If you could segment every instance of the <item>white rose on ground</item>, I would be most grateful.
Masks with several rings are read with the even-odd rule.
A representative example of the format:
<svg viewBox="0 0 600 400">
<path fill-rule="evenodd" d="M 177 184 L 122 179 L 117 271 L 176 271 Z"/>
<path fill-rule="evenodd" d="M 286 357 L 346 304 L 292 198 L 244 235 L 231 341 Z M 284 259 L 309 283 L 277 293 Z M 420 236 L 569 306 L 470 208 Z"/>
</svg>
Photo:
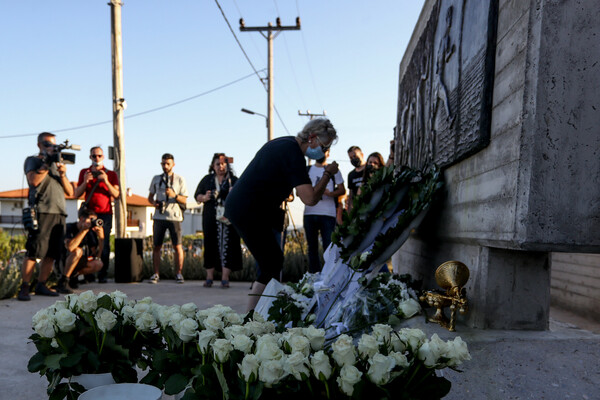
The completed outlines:
<svg viewBox="0 0 600 400">
<path fill-rule="evenodd" d="M 195 338 L 197 333 L 198 325 L 195 319 L 190 318 L 186 318 L 181 321 L 174 328 L 180 339 L 184 342 L 188 342 Z"/>
<path fill-rule="evenodd" d="M 199 332 L 198 333 L 198 345 L 202 354 L 206 354 L 208 350 L 208 348 L 212 341 L 216 339 L 216 337 L 217 337 L 215 333 L 209 330 L 203 330 Z"/>
<path fill-rule="evenodd" d="M 76 294 L 67 294 L 69 295 L 65 295 L 65 301 L 67 304 L 68 308 L 72 311 L 74 311 L 77 305 L 78 301 L 77 302 L 78 295 Z"/>
<path fill-rule="evenodd" d="M 148 296 L 146 297 L 145 297 L 137 302 L 138 304 L 140 303 L 144 303 L 150 305 L 152 302 L 152 298 Z"/>
<path fill-rule="evenodd" d="M 242 317 L 238 314 L 234 312 L 231 312 L 224 315 L 224 320 L 230 325 L 239 325 L 244 322 L 243 321 Z"/>
<path fill-rule="evenodd" d="M 242 363 L 238 365 L 241 376 L 244 380 L 250 383 L 257 379 L 258 375 L 259 364 L 259 359 L 253 354 L 248 354 L 242 359 Z"/>
<path fill-rule="evenodd" d="M 394 351 L 399 352 L 403 352 L 405 351 L 407 347 L 405 343 L 400 339 L 399 335 L 395 332 L 393 333 L 392 333 L 390 337 L 391 343 L 392 346 Z"/>
<path fill-rule="evenodd" d="M 423 361 L 425 366 L 430 367 L 435 367 L 438 363 L 441 357 L 445 355 L 447 351 L 447 346 L 446 342 L 442 341 L 436 333 L 431 338 L 431 339 L 425 342 L 419 349 L 417 353 L 418 359 Z"/>
<path fill-rule="evenodd" d="M 134 305 L 133 309 L 134 311 L 134 315 L 135 319 L 139 318 L 140 315 L 144 313 L 151 313 L 152 309 L 150 303 L 141 303 L 139 302 Z"/>
<path fill-rule="evenodd" d="M 372 334 L 380 344 L 383 344 L 387 342 L 390 342 L 390 335 L 393 330 L 394 329 L 390 326 L 385 324 L 377 324 L 373 326 L 372 330 Z"/>
<path fill-rule="evenodd" d="M 308 359 L 303 353 L 299 352 L 293 352 L 290 356 L 285 358 L 284 363 L 284 368 L 286 375 L 292 375 L 296 380 L 301 381 L 305 378 L 310 377 L 310 372 L 308 368 Z"/>
<path fill-rule="evenodd" d="M 229 359 L 229 355 L 233 348 L 232 344 L 226 339 L 216 339 L 212 344 L 212 348 L 214 357 L 217 362 L 222 363 L 226 362 Z"/>
<path fill-rule="evenodd" d="M 133 307 L 132 307 L 128 305 L 122 308 L 121 312 L 125 321 L 130 322 L 134 322 L 135 320 L 134 312 Z"/>
<path fill-rule="evenodd" d="M 325 380 L 329 379 L 332 371 L 332 367 L 330 363 L 329 357 L 321 350 L 317 351 L 312 357 L 310 361 L 312 370 L 315 376 L 320 380 L 321 378 L 321 373 Z"/>
<path fill-rule="evenodd" d="M 77 305 L 79 309 L 85 312 L 89 312 L 94 311 L 97 307 L 97 298 L 93 291 L 89 290 L 80 294 L 77 299 Z"/>
<path fill-rule="evenodd" d="M 54 338 L 56 333 L 53 319 L 40 319 L 37 324 L 34 325 L 34 331 L 43 337 L 48 338 Z"/>
<path fill-rule="evenodd" d="M 117 318 L 115 314 L 110 311 L 103 308 L 97 310 L 95 316 L 95 320 L 99 329 L 103 332 L 107 332 L 111 330 L 115 326 L 117 322 Z"/>
<path fill-rule="evenodd" d="M 370 366 L 367 374 L 372 382 L 378 385 L 384 385 L 388 383 L 390 379 L 391 375 L 391 370 L 394 368 L 395 364 L 394 358 L 385 356 L 380 353 L 376 353 L 373 357 L 369 359 Z"/>
<path fill-rule="evenodd" d="M 395 365 L 400 367 L 404 369 L 405 368 L 407 368 L 410 364 L 406 356 L 401 352 L 391 352 L 388 356 L 393 358 L 395 362 Z"/>
<path fill-rule="evenodd" d="M 415 299 L 409 298 L 409 299 L 402 301 L 398 306 L 398 307 L 402 314 L 405 318 L 409 318 L 421 312 L 421 308 L 419 304 Z"/>
<path fill-rule="evenodd" d="M 304 336 L 300 335 L 292 335 L 287 341 L 291 348 L 291 352 L 299 352 L 306 356 L 310 354 L 311 347 L 309 339 Z"/>
<path fill-rule="evenodd" d="M 244 335 L 249 336 L 250 333 L 248 331 L 244 326 L 240 325 L 234 325 L 223 328 L 223 332 L 225 338 L 231 340 L 234 336 L 239 335 Z"/>
<path fill-rule="evenodd" d="M 54 305 L 52 307 L 55 313 L 63 309 L 67 309 L 68 308 L 68 304 L 66 301 L 62 300 L 63 301 L 56 301 Z"/>
<path fill-rule="evenodd" d="M 351 365 L 344 365 L 341 369 L 339 375 L 336 380 L 341 391 L 348 396 L 352 396 L 354 389 L 354 385 L 361 380 L 362 374 L 355 366 Z"/>
<path fill-rule="evenodd" d="M 145 332 L 150 331 L 156 328 L 157 327 L 157 323 L 156 319 L 151 313 L 147 312 L 145 312 L 140 315 L 135 321 L 136 328 L 140 331 Z"/>
<path fill-rule="evenodd" d="M 174 328 L 179 325 L 181 321 L 185 319 L 185 316 L 179 312 L 178 311 L 174 311 L 174 312 L 170 314 L 169 319 L 168 325 Z"/>
<path fill-rule="evenodd" d="M 197 310 L 197 306 L 193 303 L 190 302 L 185 304 L 180 307 L 180 312 L 187 318 L 194 318 Z"/>
<path fill-rule="evenodd" d="M 325 341 L 325 330 L 323 329 L 317 328 L 313 325 L 308 326 L 310 327 L 303 328 L 302 332 L 304 336 L 306 336 L 309 340 L 313 351 L 317 351 L 322 349 Z"/>
<path fill-rule="evenodd" d="M 244 334 L 239 334 L 234 336 L 230 339 L 234 349 L 241 351 L 245 354 L 251 352 L 254 342 L 251 338 Z"/>
<path fill-rule="evenodd" d="M 374 336 L 366 334 L 363 334 L 359 340 L 358 345 L 358 350 L 360 355 L 364 358 L 371 357 L 376 354 L 379 350 L 379 344 Z"/>
<path fill-rule="evenodd" d="M 332 345 L 332 349 L 333 351 L 332 356 L 333 358 L 339 366 L 354 365 L 356 361 L 356 353 L 352 338 L 346 334 L 342 334 Z"/>
<path fill-rule="evenodd" d="M 272 322 L 250 321 L 243 326 L 254 336 L 258 338 L 258 337 L 264 334 L 271 333 L 275 331 L 275 327 Z"/>
<path fill-rule="evenodd" d="M 224 324 L 220 316 L 218 315 L 209 315 L 205 320 L 204 318 L 203 324 L 205 328 L 216 332 L 224 328 Z"/>
<path fill-rule="evenodd" d="M 447 349 L 445 357 L 449 359 L 446 364 L 450 367 L 455 367 L 459 365 L 464 361 L 471 360 L 471 357 L 466 343 L 460 337 L 456 337 L 453 341 L 447 341 Z"/>
<path fill-rule="evenodd" d="M 115 308 L 119 309 L 125 305 L 127 301 L 127 295 L 124 293 L 120 291 L 117 290 L 109 294 L 112 300 L 115 307 Z"/>
<path fill-rule="evenodd" d="M 263 335 L 257 339 L 256 344 L 256 348 L 255 353 L 259 360 L 262 362 L 270 360 L 278 360 L 282 358 L 284 354 L 280 347 L 278 345 L 276 337 L 271 335 Z"/>
<path fill-rule="evenodd" d="M 264 383 L 266 387 L 271 387 L 285 377 L 285 372 L 282 358 L 277 360 L 269 360 L 261 362 L 259 369 L 259 379 Z"/>
<path fill-rule="evenodd" d="M 53 314 L 54 313 L 47 309 L 40 309 L 32 318 L 32 326 L 34 326 L 42 320 L 48 320 L 48 319 L 53 321 L 54 317 Z"/>
<path fill-rule="evenodd" d="M 398 333 L 400 338 L 406 345 L 410 347 L 413 352 L 416 352 L 419 347 L 424 343 L 426 339 L 426 335 L 423 331 L 419 329 L 403 328 Z"/>
</svg>

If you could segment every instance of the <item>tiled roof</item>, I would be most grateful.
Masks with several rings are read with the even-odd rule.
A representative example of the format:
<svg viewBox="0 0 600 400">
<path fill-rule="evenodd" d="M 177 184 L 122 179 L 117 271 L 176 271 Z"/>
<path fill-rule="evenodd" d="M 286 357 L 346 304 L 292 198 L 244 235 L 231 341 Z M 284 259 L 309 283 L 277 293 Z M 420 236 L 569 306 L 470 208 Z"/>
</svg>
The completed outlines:
<svg viewBox="0 0 600 400">
<path fill-rule="evenodd" d="M 4 191 L 0 192 L 0 199 L 5 198 L 9 198 L 16 199 L 23 198 L 23 199 L 28 197 L 29 189 L 25 187 L 24 189 L 20 189 Z M 127 197 L 127 204 L 134 206 L 144 206 L 149 207 L 153 205 L 148 201 L 146 197 L 141 196 L 133 194 Z M 76 198 L 73 196 L 65 196 L 66 199 L 74 200 Z M 83 195 L 78 198 L 83 200 L 84 196 Z M 76 181 L 72 183 L 76 186 Z"/>
</svg>

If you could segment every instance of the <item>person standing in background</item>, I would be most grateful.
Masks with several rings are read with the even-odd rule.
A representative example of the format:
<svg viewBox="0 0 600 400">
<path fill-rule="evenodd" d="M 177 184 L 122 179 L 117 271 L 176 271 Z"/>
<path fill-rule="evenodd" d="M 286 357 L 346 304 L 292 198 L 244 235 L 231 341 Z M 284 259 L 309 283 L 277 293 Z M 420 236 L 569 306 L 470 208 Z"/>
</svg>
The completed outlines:
<svg viewBox="0 0 600 400">
<path fill-rule="evenodd" d="M 352 146 L 347 150 L 350 161 L 354 168 L 348 175 L 348 180 L 347 178 L 349 193 L 347 197 L 346 206 L 348 213 L 352 209 L 353 199 L 358 193 L 358 188 L 362 185 L 363 173 L 366 165 L 364 161 L 364 156 L 362 150 L 357 146 Z"/>
</svg>

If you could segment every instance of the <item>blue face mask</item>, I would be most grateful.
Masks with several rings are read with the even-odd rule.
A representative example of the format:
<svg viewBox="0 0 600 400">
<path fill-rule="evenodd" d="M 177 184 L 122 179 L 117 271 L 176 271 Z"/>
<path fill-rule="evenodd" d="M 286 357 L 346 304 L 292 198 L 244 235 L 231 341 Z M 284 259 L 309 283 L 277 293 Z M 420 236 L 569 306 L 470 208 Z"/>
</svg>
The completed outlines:
<svg viewBox="0 0 600 400">
<path fill-rule="evenodd" d="M 308 147 L 305 154 L 308 158 L 315 160 L 317 160 L 321 159 L 325 157 L 325 155 L 321 146 L 319 146 L 315 148 Z"/>
</svg>

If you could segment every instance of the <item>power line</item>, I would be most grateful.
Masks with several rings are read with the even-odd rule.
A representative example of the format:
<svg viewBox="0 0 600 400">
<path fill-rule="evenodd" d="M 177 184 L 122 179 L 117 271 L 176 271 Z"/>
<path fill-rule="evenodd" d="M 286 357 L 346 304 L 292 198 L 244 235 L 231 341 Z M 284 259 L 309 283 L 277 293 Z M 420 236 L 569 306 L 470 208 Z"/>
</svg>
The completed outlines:
<svg viewBox="0 0 600 400">
<path fill-rule="evenodd" d="M 301 36 L 305 53 L 309 70 L 309 72 L 315 93 L 317 97 L 318 102 L 321 104 L 321 108 L 323 108 L 322 103 L 317 86 L 315 81 L 313 72 L 307 47 L 306 42 L 303 31 L 301 31 Z M 297 13 L 300 18 L 300 12 L 299 7 L 298 0 L 296 0 L 296 3 Z"/>
<path fill-rule="evenodd" d="M 193 96 L 171 103 L 151 109 L 129 115 L 124 117 L 126 119 L 132 118 L 151 113 L 167 108 L 186 102 L 211 93 L 232 85 L 248 78 L 254 75 L 253 73 L 243 77 Z M 89 124 L 66 128 L 50 130 L 50 132 L 57 133 L 83 129 L 93 127 L 114 122 L 113 119 Z M 10 135 L 0 136 L 0 139 L 31 136 L 37 136 L 39 132 L 33 133 Z M 263 69 L 259 71 L 265 71 Z"/>
</svg>

